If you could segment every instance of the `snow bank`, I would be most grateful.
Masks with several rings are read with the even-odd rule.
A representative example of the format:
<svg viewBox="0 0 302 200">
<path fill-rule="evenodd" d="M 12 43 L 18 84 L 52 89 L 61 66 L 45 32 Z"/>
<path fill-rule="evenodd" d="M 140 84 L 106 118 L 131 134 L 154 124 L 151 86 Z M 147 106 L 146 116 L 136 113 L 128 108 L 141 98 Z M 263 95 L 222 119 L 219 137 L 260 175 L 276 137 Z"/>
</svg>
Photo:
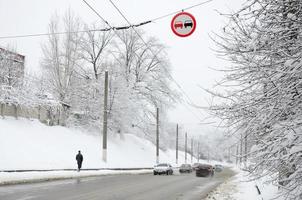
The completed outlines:
<svg viewBox="0 0 302 200">
<path fill-rule="evenodd" d="M 156 160 L 155 153 L 155 146 L 149 141 L 127 133 L 122 140 L 118 135 L 108 134 L 108 163 L 103 163 L 101 155 L 102 155 L 101 146 L 102 142 L 101 135 L 96 134 L 92 135 L 80 130 L 74 130 L 59 126 L 47 126 L 36 120 L 6 118 L 0 120 L 0 150 L 1 154 L 0 165 L 0 170 L 16 170 L 39 169 L 72 169 L 76 168 L 76 162 L 75 157 L 78 150 L 81 150 L 84 157 L 83 168 L 122 168 L 141 167 L 148 168 L 153 166 Z M 160 151 L 160 162 L 168 162 L 175 165 L 175 150 L 168 149 L 166 152 Z M 184 163 L 184 152 L 179 152 L 179 163 Z M 188 158 L 190 162 L 190 155 Z"/>
<path fill-rule="evenodd" d="M 265 184 L 265 180 L 261 179 L 256 181 L 248 181 L 248 173 L 243 171 L 236 168 L 232 169 L 237 172 L 237 175 L 231 178 L 222 184 L 217 188 L 209 194 L 206 200 L 244 200 L 272 200 L 270 199 L 278 200 L 282 200 L 282 198 L 276 198 L 276 197 L 278 193 L 278 189 L 276 186 Z M 256 185 L 259 189 L 261 194 L 259 194 Z"/>
</svg>

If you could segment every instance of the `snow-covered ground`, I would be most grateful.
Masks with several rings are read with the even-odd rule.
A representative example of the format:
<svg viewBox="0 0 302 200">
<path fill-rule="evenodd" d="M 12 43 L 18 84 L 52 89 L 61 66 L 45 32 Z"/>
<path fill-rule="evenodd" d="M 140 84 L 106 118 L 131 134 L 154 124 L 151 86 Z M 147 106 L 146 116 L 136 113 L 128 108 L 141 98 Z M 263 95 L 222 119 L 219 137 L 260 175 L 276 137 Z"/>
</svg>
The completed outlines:
<svg viewBox="0 0 302 200">
<path fill-rule="evenodd" d="M 58 126 L 47 126 L 35 120 L 6 118 L 0 120 L 0 150 L 1 154 L 0 165 L 0 171 L 6 170 L 57 169 L 76 169 L 76 163 L 75 156 L 80 149 L 84 156 L 83 168 L 129 168 L 136 167 L 149 168 L 153 166 L 156 160 L 155 153 L 155 146 L 150 141 L 143 139 L 131 134 L 125 134 L 123 138 L 118 135 L 109 133 L 108 140 L 108 163 L 102 161 L 102 154 L 101 147 L 102 141 L 100 135 L 88 133 L 84 131 L 70 129 Z M 255 186 L 256 182 L 246 182 L 246 173 L 235 168 L 238 174 L 221 185 L 208 196 L 207 200 L 256 200 L 260 199 L 267 200 L 277 192 L 276 188 L 272 186 L 267 186 L 258 182 L 257 184 L 262 194 L 259 195 Z M 129 171 L 113 170 L 93 170 L 80 172 L 72 171 L 25 172 L 0 172 L 0 184 L 25 182 L 52 179 L 71 178 L 87 176 L 118 174 L 131 174 L 150 173 L 152 170 L 133 170 Z M 160 162 L 168 162 L 175 166 L 175 150 L 170 149 L 166 151 L 160 151 Z M 184 152 L 179 151 L 179 163 L 184 163 Z M 195 158 L 192 162 L 196 162 Z M 216 165 L 216 162 L 211 163 Z"/>
<path fill-rule="evenodd" d="M 237 174 L 220 185 L 220 186 L 210 193 L 206 200 L 272 200 L 270 199 L 278 200 L 282 200 L 282 198 L 276 198 L 278 195 L 278 188 L 270 184 L 265 184 L 265 180 L 261 179 L 256 181 L 248 181 L 248 173 L 243 171 L 236 168 L 232 169 L 237 172 Z M 259 188 L 260 194 L 259 193 L 256 186 Z"/>
<path fill-rule="evenodd" d="M 84 157 L 83 168 L 93 168 L 146 167 L 152 167 L 156 161 L 155 152 L 155 146 L 149 141 L 130 134 L 125 134 L 123 140 L 117 135 L 108 135 L 108 163 L 102 162 L 102 156 L 101 145 L 102 139 L 100 135 L 92 135 L 79 130 L 74 130 L 59 126 L 47 126 L 35 120 L 6 118 L 7 119 L 0 119 L 0 150 L 1 154 L 0 165 L 0 170 L 41 169 L 68 169 L 76 168 L 76 163 L 75 156 L 80 149 Z M 160 151 L 160 162 L 166 162 L 175 163 L 175 150 L 169 150 L 165 151 Z M 184 162 L 184 152 L 179 152 L 179 163 Z M 188 156 L 188 161 L 190 161 L 190 156 Z"/>
<path fill-rule="evenodd" d="M 107 163 L 102 161 L 102 153 L 101 148 L 102 140 L 100 135 L 88 133 L 84 131 L 70 129 L 59 126 L 47 126 L 36 120 L 6 118 L 0 120 L 0 151 L 1 155 L 0 164 L 0 171 L 9 170 L 21 170 L 62 169 L 74 169 L 77 167 L 75 157 L 79 149 L 84 157 L 83 168 L 149 168 L 154 166 L 156 160 L 155 151 L 155 146 L 150 141 L 143 139 L 131 134 L 125 134 L 123 138 L 118 135 L 109 133 L 108 138 L 108 159 Z M 79 176 L 78 172 L 70 172 L 62 172 L 28 173 L 10 173 L 0 172 L 0 182 L 21 180 L 46 178 Z M 160 151 L 160 162 L 168 162 L 175 166 L 175 150 L 170 149 L 166 151 Z M 84 175 L 114 173 L 120 173 L 109 171 L 93 171 L 85 172 L 83 171 L 79 174 Z M 184 163 L 184 152 L 179 151 L 179 164 Z M 188 162 L 191 158 L 188 154 Z M 137 173 L 134 171 L 128 173 Z M 137 171 L 138 174 L 143 171 Z M 195 158 L 192 162 L 196 162 Z"/>
</svg>

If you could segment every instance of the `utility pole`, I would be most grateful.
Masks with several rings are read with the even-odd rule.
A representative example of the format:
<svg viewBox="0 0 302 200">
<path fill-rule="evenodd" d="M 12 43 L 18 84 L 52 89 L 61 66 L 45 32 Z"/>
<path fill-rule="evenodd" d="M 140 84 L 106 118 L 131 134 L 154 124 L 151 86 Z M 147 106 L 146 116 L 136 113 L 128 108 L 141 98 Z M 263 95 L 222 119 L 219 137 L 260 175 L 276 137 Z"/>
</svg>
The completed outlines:
<svg viewBox="0 0 302 200">
<path fill-rule="evenodd" d="M 242 161 L 243 149 L 243 141 L 242 132 L 240 135 L 240 155 L 239 160 L 241 166 Z"/>
<path fill-rule="evenodd" d="M 193 138 L 191 138 L 191 163 L 193 163 Z"/>
<path fill-rule="evenodd" d="M 108 96 L 108 71 L 105 71 L 105 79 L 104 96 L 104 103 L 103 120 L 103 157 L 102 157 L 104 162 L 107 162 L 107 112 L 108 114 L 107 110 Z"/>
<path fill-rule="evenodd" d="M 244 154 L 245 158 L 244 160 L 245 162 L 245 166 L 247 162 L 248 146 L 247 133 L 245 133 L 245 143 L 244 147 L 245 145 L 245 150 Z"/>
<path fill-rule="evenodd" d="M 199 163 L 199 159 L 200 153 L 199 149 L 200 147 L 199 148 L 200 144 L 198 141 L 197 148 L 197 163 Z"/>
<path fill-rule="evenodd" d="M 178 164 L 178 125 L 177 123 L 176 130 L 176 164 Z"/>
<path fill-rule="evenodd" d="M 236 165 L 238 165 L 238 159 L 239 147 L 237 143 L 236 148 Z"/>
<path fill-rule="evenodd" d="M 187 163 L 187 133 L 185 133 L 185 163 Z"/>
<path fill-rule="evenodd" d="M 210 157 L 209 148 L 208 151 L 208 162 L 209 164 Z"/>
<path fill-rule="evenodd" d="M 158 165 L 159 161 L 159 108 L 156 108 L 156 162 Z"/>
</svg>

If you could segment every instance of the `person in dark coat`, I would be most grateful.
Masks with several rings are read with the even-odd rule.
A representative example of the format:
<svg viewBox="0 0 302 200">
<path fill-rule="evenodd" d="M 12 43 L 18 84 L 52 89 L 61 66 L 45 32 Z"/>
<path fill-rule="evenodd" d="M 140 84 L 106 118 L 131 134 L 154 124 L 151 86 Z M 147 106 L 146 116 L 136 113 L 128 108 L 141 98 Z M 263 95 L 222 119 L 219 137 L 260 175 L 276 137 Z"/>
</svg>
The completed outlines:
<svg viewBox="0 0 302 200">
<path fill-rule="evenodd" d="M 83 154 L 82 156 L 81 151 L 78 151 L 78 155 L 77 153 L 76 157 L 78 168 L 78 170 L 79 172 L 82 166 L 83 158 Z"/>
</svg>

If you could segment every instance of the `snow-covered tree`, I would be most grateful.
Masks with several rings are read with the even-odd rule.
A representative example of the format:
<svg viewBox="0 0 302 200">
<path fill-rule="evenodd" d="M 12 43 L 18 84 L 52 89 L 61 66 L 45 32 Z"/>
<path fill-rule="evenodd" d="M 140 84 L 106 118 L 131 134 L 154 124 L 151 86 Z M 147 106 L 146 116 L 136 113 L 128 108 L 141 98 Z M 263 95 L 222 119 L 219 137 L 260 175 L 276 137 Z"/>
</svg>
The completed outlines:
<svg viewBox="0 0 302 200">
<path fill-rule="evenodd" d="M 175 101 L 177 97 L 177 93 L 171 89 L 169 76 L 171 76 L 170 67 L 165 51 L 165 47 L 154 38 L 145 38 L 146 43 L 142 41 L 140 37 L 145 37 L 143 32 L 140 30 L 134 31 L 131 29 L 119 33 L 119 39 L 116 45 L 117 50 L 115 51 L 118 53 L 116 57 L 121 68 L 123 77 L 124 77 L 128 87 L 132 89 L 132 98 L 136 101 L 139 108 L 140 116 L 146 116 L 146 120 L 150 121 L 150 118 L 154 118 L 155 107 L 159 107 L 162 112 L 165 112 Z M 137 33 L 138 32 L 140 36 Z"/>
<path fill-rule="evenodd" d="M 43 55 L 41 63 L 43 69 L 43 73 L 46 75 L 44 80 L 47 84 L 52 95 L 63 105 L 67 105 L 71 103 L 72 96 L 74 87 L 72 86 L 74 76 L 75 68 L 79 65 L 81 60 L 80 49 L 81 34 L 75 32 L 80 31 L 81 25 L 80 19 L 77 17 L 69 10 L 65 15 L 62 21 L 57 15 L 53 17 L 49 25 L 49 29 L 50 35 L 47 42 L 43 44 L 42 51 L 43 49 Z M 62 26 L 66 34 L 61 35 L 55 33 L 60 32 L 60 27 Z"/>
<path fill-rule="evenodd" d="M 228 57 L 232 64 L 226 71 L 226 76 L 221 82 L 220 87 L 214 94 L 215 98 L 222 98 L 224 102 L 211 105 L 211 111 L 222 119 L 226 125 L 232 129 L 232 134 L 241 133 L 246 134 L 255 142 L 249 155 L 253 163 L 252 170 L 258 176 L 269 176 L 271 181 L 279 186 L 283 195 L 288 199 L 302 199 L 302 134 L 301 130 L 302 92 L 302 34 L 301 30 L 302 14 L 302 2 L 298 0 L 249 0 L 241 10 L 236 13 L 229 15 L 230 23 L 223 28 L 223 33 L 214 38 L 219 48 L 220 55 Z"/>
<path fill-rule="evenodd" d="M 42 67 L 45 69 L 44 74 L 47 78 L 46 83 L 54 96 L 60 102 L 70 105 L 69 124 L 98 128 L 102 127 L 103 117 L 104 72 L 108 70 L 109 76 L 108 121 L 108 128 L 113 132 L 122 133 L 129 132 L 138 127 L 147 137 L 153 134 L 156 107 L 159 107 L 164 117 L 167 110 L 175 101 L 177 97 L 176 92 L 171 89 L 170 84 L 170 68 L 164 46 L 154 38 L 145 36 L 141 30 L 137 30 L 141 36 L 146 40 L 146 45 L 133 29 L 113 31 L 100 31 L 101 27 L 94 24 L 81 24 L 81 20 L 77 18 L 69 11 L 63 19 L 64 29 L 69 34 L 63 35 L 54 34 L 60 31 L 60 18 L 57 17 L 52 20 L 49 27 L 51 35 L 48 40 L 43 46 L 43 52 Z M 82 28 L 87 31 L 77 33 Z"/>
</svg>

